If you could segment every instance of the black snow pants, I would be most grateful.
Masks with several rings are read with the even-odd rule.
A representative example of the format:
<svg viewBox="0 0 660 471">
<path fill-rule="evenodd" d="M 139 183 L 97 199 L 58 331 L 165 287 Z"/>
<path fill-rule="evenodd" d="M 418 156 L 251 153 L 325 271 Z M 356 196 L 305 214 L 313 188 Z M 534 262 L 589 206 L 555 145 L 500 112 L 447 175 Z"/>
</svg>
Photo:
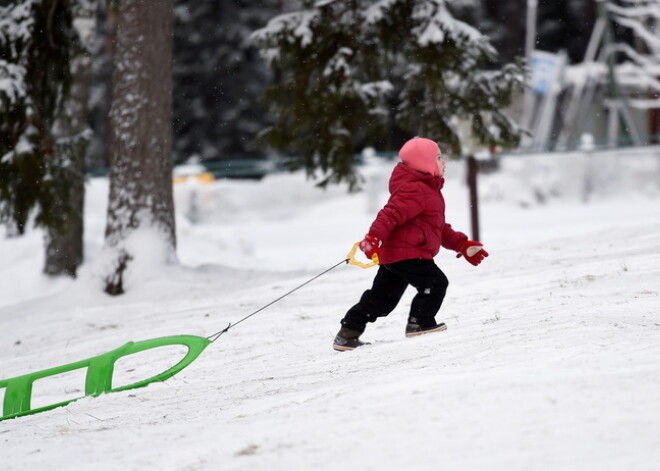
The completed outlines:
<svg viewBox="0 0 660 471">
<path fill-rule="evenodd" d="M 368 322 L 375 322 L 378 317 L 384 317 L 394 310 L 408 285 L 412 285 L 418 291 L 412 302 L 408 322 L 415 323 L 424 327 L 436 325 L 435 316 L 438 312 L 444 299 L 448 285 L 448 279 L 432 260 L 416 259 L 409 259 L 385 265 L 381 265 L 374 279 L 372 288 L 364 292 L 359 302 L 348 310 L 345 316 L 341 321 L 342 326 L 363 332 Z"/>
</svg>

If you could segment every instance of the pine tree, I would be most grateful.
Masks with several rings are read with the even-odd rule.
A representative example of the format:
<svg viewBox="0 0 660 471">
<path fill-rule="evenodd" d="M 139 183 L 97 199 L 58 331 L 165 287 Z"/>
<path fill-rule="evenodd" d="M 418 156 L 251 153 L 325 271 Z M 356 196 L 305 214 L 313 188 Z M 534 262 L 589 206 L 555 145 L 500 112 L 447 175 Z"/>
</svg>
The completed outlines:
<svg viewBox="0 0 660 471">
<path fill-rule="evenodd" d="M 525 45 L 526 23 L 527 0 L 509 0 L 505 2 L 498 0 L 482 0 L 482 13 L 478 15 L 473 12 L 481 10 L 477 6 L 472 13 L 473 18 L 471 24 L 478 24 L 480 30 L 489 37 L 491 42 L 498 52 L 500 61 L 512 61 L 525 54 Z"/>
<path fill-rule="evenodd" d="M 59 275 L 64 274 L 75 277 L 78 268 L 83 262 L 83 244 L 84 222 L 83 217 L 85 193 L 84 183 L 86 168 L 85 159 L 91 133 L 88 124 L 88 103 L 90 92 L 91 70 L 91 58 L 89 50 L 89 37 L 86 42 L 82 37 L 72 44 L 70 64 L 71 82 L 69 90 L 63 102 L 61 111 L 57 116 L 53 131 L 57 143 L 56 150 L 63 160 L 70 162 L 68 170 L 72 174 L 68 180 L 68 186 L 62 196 L 71 209 L 65 216 L 65 224 L 61 227 L 47 227 L 45 241 L 46 249 L 45 254 L 44 273 L 51 275 Z M 78 1 L 72 12 L 78 20 L 90 19 L 95 8 L 94 1 Z"/>
<path fill-rule="evenodd" d="M 139 0 L 120 0 L 119 5 L 113 75 L 113 99 L 110 116 L 111 137 L 110 144 L 111 171 L 106 240 L 110 263 L 105 283 L 105 291 L 114 295 L 124 293 L 124 275 L 126 268 L 145 255 L 141 251 L 148 247 L 131 245 L 135 237 L 150 232 L 153 237 L 148 248 L 153 253 L 155 244 L 159 244 L 159 258 L 165 262 L 174 258 L 176 242 L 172 186 L 172 114 L 171 110 L 172 96 L 172 0 L 161 0 L 152 3 Z"/>
<path fill-rule="evenodd" d="M 34 209 L 36 225 L 46 227 L 63 227 L 69 209 L 62 195 L 67 187 L 71 176 L 67 170 L 70 164 L 55 151 L 56 143 L 51 129 L 68 88 L 70 79 L 69 56 L 71 37 L 71 15 L 65 2 L 50 3 L 39 0 L 24 0 L 0 8 L 0 108 L 0 220 L 13 222 L 20 234 L 24 233 L 29 218 Z"/>
<path fill-rule="evenodd" d="M 264 152 L 255 144 L 255 136 L 267 124 L 267 116 L 258 98 L 272 80 L 271 73 L 258 56 L 256 48 L 248 41 L 251 32 L 264 25 L 279 9 L 280 0 L 239 1 L 235 0 L 177 0 L 175 4 L 174 43 L 174 132 L 175 136 L 174 147 L 176 159 L 181 162 L 192 155 L 198 155 L 204 160 L 254 158 L 262 156 Z"/>
<path fill-rule="evenodd" d="M 588 45 L 596 18 L 596 6 L 594 0 L 572 0 L 568 5 L 568 22 L 566 34 L 566 47 L 569 57 L 573 63 L 579 63 L 583 61 Z"/>
<path fill-rule="evenodd" d="M 487 38 L 474 28 L 454 18 L 449 9 L 450 2 L 443 0 L 423 0 L 329 1 L 303 3 L 305 9 L 276 17 L 254 35 L 264 55 L 280 74 L 281 82 L 269 89 L 265 96 L 275 122 L 261 135 L 264 141 L 276 148 L 290 151 L 297 156 L 296 165 L 305 168 L 311 177 L 321 172 L 321 185 L 345 180 L 354 188 L 358 183 L 353 163 L 354 153 L 364 144 L 385 139 L 395 123 L 411 135 L 425 135 L 445 143 L 460 154 L 462 138 L 457 123 L 458 119 L 469 120 L 474 135 L 484 144 L 508 146 L 517 144 L 521 131 L 502 111 L 510 102 L 512 94 L 523 82 L 523 69 L 517 64 L 508 64 L 498 69 L 492 68 L 497 55 Z"/>
<path fill-rule="evenodd" d="M 32 214 L 36 225 L 46 228 L 47 237 L 46 264 L 43 270 L 49 274 L 66 273 L 73 276 L 82 259 L 82 207 L 84 170 L 83 151 L 73 151 L 86 143 L 86 135 L 78 133 L 74 137 L 69 133 L 67 111 L 62 104 L 70 102 L 69 87 L 71 80 L 70 54 L 80 45 L 72 23 L 72 3 L 63 1 L 23 0 L 11 2 L 0 8 L 0 105 L 0 220 L 12 224 L 19 234 L 23 233 Z"/>
</svg>

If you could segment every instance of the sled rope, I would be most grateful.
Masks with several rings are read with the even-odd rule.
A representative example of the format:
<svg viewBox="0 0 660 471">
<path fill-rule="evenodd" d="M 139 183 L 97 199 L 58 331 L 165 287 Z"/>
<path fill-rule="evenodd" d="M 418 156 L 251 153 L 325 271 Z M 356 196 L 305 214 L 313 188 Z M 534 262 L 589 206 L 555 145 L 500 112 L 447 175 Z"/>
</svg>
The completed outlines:
<svg viewBox="0 0 660 471">
<path fill-rule="evenodd" d="M 341 265 L 349 262 L 350 258 L 347 258 L 322 272 L 289 291 L 276 299 L 263 306 L 234 323 L 229 323 L 227 327 L 205 338 L 214 343 L 219 337 L 230 329 L 274 304 L 280 301 L 291 294 L 310 283 L 327 273 Z"/>
<path fill-rule="evenodd" d="M 176 374 L 195 360 L 205 348 L 234 326 L 239 324 L 339 266 L 346 263 L 366 268 L 379 264 L 375 255 L 371 262 L 366 264 L 356 260 L 354 256 L 360 242 L 356 242 L 345 259 L 301 284 L 274 300 L 220 331 L 206 338 L 189 335 L 181 335 L 128 343 L 110 352 L 80 361 L 7 379 L 0 379 L 0 389 L 5 389 L 0 421 L 45 411 L 66 405 L 85 397 L 94 397 L 102 394 L 143 387 L 157 381 L 164 381 Z M 170 345 L 182 345 L 188 347 L 188 351 L 180 361 L 169 369 L 149 378 L 125 386 L 113 387 L 114 365 L 120 358 L 144 351 Z M 84 396 L 40 407 L 32 408 L 31 403 L 33 384 L 36 380 L 80 369 L 86 369 Z"/>
</svg>

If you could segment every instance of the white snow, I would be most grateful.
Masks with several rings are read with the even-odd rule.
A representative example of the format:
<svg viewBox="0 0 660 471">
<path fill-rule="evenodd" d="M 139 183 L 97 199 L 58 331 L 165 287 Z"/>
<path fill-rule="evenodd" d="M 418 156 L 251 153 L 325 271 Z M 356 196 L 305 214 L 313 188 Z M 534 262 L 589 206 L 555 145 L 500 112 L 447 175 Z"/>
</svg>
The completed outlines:
<svg viewBox="0 0 660 471">
<path fill-rule="evenodd" d="M 427 46 L 430 44 L 440 44 L 445 40 L 446 34 L 450 35 L 451 39 L 458 41 L 464 38 L 470 43 L 479 43 L 481 47 L 487 47 L 484 40 L 484 36 L 475 28 L 461 21 L 456 20 L 446 7 L 446 2 L 441 0 L 436 0 L 432 2 L 426 2 L 419 6 L 414 14 L 414 18 L 422 22 L 422 26 L 414 31 L 418 36 L 418 42 L 420 46 Z M 494 51 L 490 46 L 488 49 Z"/>
<path fill-rule="evenodd" d="M 25 96 L 25 78 L 26 72 L 25 67 L 7 62 L 3 59 L 0 59 L 0 106 L 7 109 L 20 99 Z"/>
<path fill-rule="evenodd" d="M 490 257 L 476 269 L 445 250 L 435 259 L 450 279 L 449 293 L 439 316 L 450 327 L 444 332 L 408 340 L 402 334 L 412 294 L 410 290 L 391 316 L 369 326 L 363 337 L 375 344 L 349 353 L 334 353 L 330 344 L 344 313 L 370 284 L 376 270 L 342 265 L 227 332 L 186 369 L 169 380 L 145 388 L 84 399 L 51 411 L 0 422 L 0 454 L 3 470 L 127 470 L 131 469 L 196 470 L 358 469 L 363 470 L 655 470 L 660 462 L 660 177 L 658 148 L 649 148 L 637 153 L 521 157 L 505 159 L 501 172 L 480 177 L 482 238 Z M 176 187 L 179 265 L 164 266 L 153 260 L 154 271 L 135 273 L 124 297 L 104 296 L 99 278 L 108 185 L 104 178 L 88 181 L 85 246 L 87 260 L 77 281 L 42 277 L 42 233 L 33 231 L 20 238 L 0 238 L 0 380 L 105 353 L 127 342 L 178 334 L 207 336 L 235 322 L 343 259 L 352 244 L 364 235 L 379 205 L 384 202 L 391 163 L 372 159 L 363 170 L 367 191 L 349 196 L 343 187 L 317 191 L 301 174 L 272 175 L 259 182 L 224 181 Z M 449 219 L 455 228 L 470 231 L 463 164 L 450 162 L 445 190 Z M 165 369 L 181 354 L 175 349 L 165 353 L 147 352 L 117 365 L 119 382 Z M 35 405 L 81 396 L 82 374 L 35 383 Z M 195 200 L 196 224 L 185 218 Z"/>
<path fill-rule="evenodd" d="M 318 12 L 314 10 L 306 10 L 302 11 L 283 14 L 271 19 L 265 27 L 258 30 L 252 34 L 252 38 L 256 40 L 264 40 L 271 36 L 279 34 L 292 26 L 296 26 L 292 31 L 293 36 L 296 40 L 300 40 L 300 44 L 304 47 L 309 45 L 313 39 L 313 34 L 311 30 L 311 24 L 317 19 Z"/>
</svg>

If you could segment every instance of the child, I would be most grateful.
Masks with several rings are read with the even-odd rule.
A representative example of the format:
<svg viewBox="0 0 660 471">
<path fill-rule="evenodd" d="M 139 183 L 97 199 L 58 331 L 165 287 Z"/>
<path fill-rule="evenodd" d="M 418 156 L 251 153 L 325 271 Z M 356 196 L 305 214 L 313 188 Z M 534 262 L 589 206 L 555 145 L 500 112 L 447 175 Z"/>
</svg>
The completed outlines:
<svg viewBox="0 0 660 471">
<path fill-rule="evenodd" d="M 444 181 L 445 164 L 438 143 L 426 138 L 414 138 L 405 143 L 398 154 L 401 160 L 393 170 L 389 183 L 390 198 L 375 220 L 359 247 L 369 259 L 378 254 L 380 265 L 371 289 L 364 292 L 359 302 L 349 310 L 341 321 L 342 326 L 334 339 L 333 348 L 338 351 L 352 350 L 364 344 L 359 338 L 365 329 L 367 322 L 375 322 L 377 318 L 387 316 L 398 304 L 407 286 L 411 285 L 417 289 L 417 294 L 413 299 L 405 332 L 406 337 L 410 337 L 445 330 L 446 324 L 436 322 L 435 317 L 441 306 L 448 286 L 448 279 L 433 261 L 441 246 L 458 252 L 457 257 L 464 256 L 468 262 L 476 266 L 488 255 L 481 243 L 469 240 L 465 234 L 453 230 L 445 220 L 445 204 L 441 191 Z"/>
</svg>

